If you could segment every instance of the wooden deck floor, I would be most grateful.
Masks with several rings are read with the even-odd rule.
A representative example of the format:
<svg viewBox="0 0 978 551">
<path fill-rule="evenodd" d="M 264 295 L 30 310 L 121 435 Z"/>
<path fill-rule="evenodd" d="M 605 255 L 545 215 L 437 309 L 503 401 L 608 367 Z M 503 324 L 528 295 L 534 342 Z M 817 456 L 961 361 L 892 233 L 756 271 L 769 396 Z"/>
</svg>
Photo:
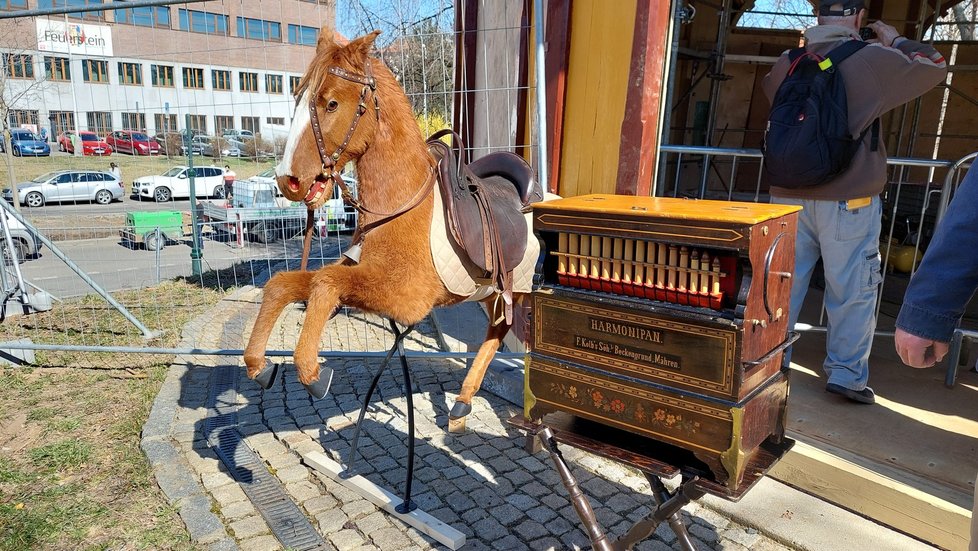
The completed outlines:
<svg viewBox="0 0 978 551">
<path fill-rule="evenodd" d="M 806 331 L 795 346 L 788 415 L 789 434 L 800 442 L 771 473 L 776 478 L 946 549 L 966 549 L 973 493 L 978 461 L 978 373 L 965 369 L 959 370 L 957 383 L 951 390 L 944 385 L 945 365 L 921 371 L 904 366 L 894 350 L 892 337 L 877 336 L 871 361 L 869 383 L 878 396 L 875 406 L 860 405 L 824 391 L 826 379 L 823 370 L 825 332 Z M 800 321 L 819 325 L 820 292 L 813 288 Z M 883 313 L 878 329 L 892 332 L 893 318 Z M 895 314 L 898 307 L 885 304 L 883 311 Z"/>
</svg>

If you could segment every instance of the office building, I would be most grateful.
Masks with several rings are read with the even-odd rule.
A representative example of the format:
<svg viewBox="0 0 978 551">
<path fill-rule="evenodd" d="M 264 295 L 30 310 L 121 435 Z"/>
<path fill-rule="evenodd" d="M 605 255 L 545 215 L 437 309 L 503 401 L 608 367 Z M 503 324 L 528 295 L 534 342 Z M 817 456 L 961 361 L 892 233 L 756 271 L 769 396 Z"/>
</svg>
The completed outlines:
<svg viewBox="0 0 978 551">
<path fill-rule="evenodd" d="M 209 2 L 125 9 L 123 1 L 81 0 L 0 0 L 0 9 L 8 11 L 82 5 L 105 5 L 114 9 L 61 15 L 17 18 L 0 22 L 0 45 L 5 69 L 4 90 L 11 126 L 46 127 L 52 139 L 66 129 L 92 130 L 101 135 L 115 129 L 143 129 L 150 135 L 189 128 L 211 135 L 233 128 L 255 131 L 289 124 L 295 104 L 291 94 L 313 56 L 320 28 L 335 21 L 335 0 L 246 0 L 236 3 Z"/>
</svg>

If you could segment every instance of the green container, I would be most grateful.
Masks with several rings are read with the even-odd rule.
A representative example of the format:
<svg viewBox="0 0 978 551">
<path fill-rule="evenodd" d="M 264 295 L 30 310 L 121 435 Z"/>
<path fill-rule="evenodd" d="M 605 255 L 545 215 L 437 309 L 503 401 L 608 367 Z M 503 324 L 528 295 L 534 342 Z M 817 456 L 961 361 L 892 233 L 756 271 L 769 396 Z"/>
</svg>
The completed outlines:
<svg viewBox="0 0 978 551">
<path fill-rule="evenodd" d="M 157 211 L 155 212 L 131 212 L 127 213 L 126 224 L 129 230 L 138 235 L 142 235 L 148 232 L 153 231 L 158 227 L 162 233 L 171 237 L 180 236 L 183 234 L 183 216 L 181 211 Z"/>
</svg>

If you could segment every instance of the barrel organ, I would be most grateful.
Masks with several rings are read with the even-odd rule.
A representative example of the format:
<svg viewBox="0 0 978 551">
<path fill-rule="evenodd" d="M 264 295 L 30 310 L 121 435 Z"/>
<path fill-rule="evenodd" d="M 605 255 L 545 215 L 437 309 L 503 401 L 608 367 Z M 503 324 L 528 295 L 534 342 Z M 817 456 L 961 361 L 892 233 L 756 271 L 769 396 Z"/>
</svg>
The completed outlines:
<svg viewBox="0 0 978 551">
<path fill-rule="evenodd" d="M 765 441 L 782 440 L 789 379 L 781 367 L 785 347 L 789 344 L 788 317 L 798 206 L 607 195 L 588 195 L 534 204 L 534 229 L 543 246 L 533 303 L 532 349 L 526 372 L 525 417 L 536 422 L 551 412 L 561 411 L 633 432 L 689 451 L 700 463 L 687 466 L 735 490 L 751 457 Z"/>
</svg>

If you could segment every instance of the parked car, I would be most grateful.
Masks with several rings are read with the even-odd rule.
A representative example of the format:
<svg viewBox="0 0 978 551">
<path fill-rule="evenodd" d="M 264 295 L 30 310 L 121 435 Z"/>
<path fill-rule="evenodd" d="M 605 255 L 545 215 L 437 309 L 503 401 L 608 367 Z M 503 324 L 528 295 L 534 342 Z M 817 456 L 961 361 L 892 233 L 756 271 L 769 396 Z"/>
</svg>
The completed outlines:
<svg viewBox="0 0 978 551">
<path fill-rule="evenodd" d="M 115 152 L 128 153 L 132 155 L 151 155 L 160 154 L 160 144 L 150 138 L 145 134 L 141 132 L 126 130 L 114 131 L 107 136 L 105 141 Z"/>
<path fill-rule="evenodd" d="M 181 133 L 173 132 L 169 132 L 164 134 L 158 134 L 153 138 L 159 146 L 162 153 L 170 155 L 180 155 L 185 156 L 187 151 L 185 134 Z M 191 147 L 194 155 L 202 155 L 202 146 L 199 141 L 193 141 Z M 173 141 L 172 147 L 168 147 L 168 139 Z"/>
<path fill-rule="evenodd" d="M 50 202 L 81 201 L 93 201 L 99 204 L 108 204 L 115 200 L 121 200 L 124 193 L 123 183 L 113 175 L 107 172 L 88 170 L 61 170 L 46 173 L 28 182 L 17 183 L 18 203 L 34 208 L 42 206 Z M 13 202 L 13 193 L 9 187 L 2 190 L 2 197 L 9 202 Z"/>
<path fill-rule="evenodd" d="M 13 254 L 9 251 L 5 237 L 0 230 L 0 253 L 6 265 L 11 265 L 16 257 L 17 263 L 22 263 L 28 259 L 37 257 L 42 247 L 42 243 L 36 233 L 29 230 L 18 220 L 4 212 L 7 222 L 13 244 Z"/>
<path fill-rule="evenodd" d="M 276 168 L 273 166 L 247 179 L 259 183 L 277 187 L 277 180 L 275 173 Z M 275 194 L 278 196 L 283 196 L 280 190 Z"/>
<path fill-rule="evenodd" d="M 94 132 L 84 131 L 79 132 L 69 131 L 65 131 L 59 136 L 58 141 L 59 150 L 63 152 L 74 153 L 75 147 L 73 137 L 77 135 L 81 139 L 83 155 L 109 156 L 112 152 L 112 148 Z"/>
<path fill-rule="evenodd" d="M 240 141 L 247 139 L 254 139 L 255 135 L 252 131 L 248 130 L 226 129 L 222 132 L 222 136 L 226 139 L 236 139 Z"/>
<path fill-rule="evenodd" d="M 22 129 L 11 129 L 11 146 L 13 155 L 18 156 L 50 156 L 50 146 L 38 136 L 28 130 Z M 5 152 L 5 147 L 4 140 L 0 140 L 0 152 Z"/>
<path fill-rule="evenodd" d="M 176 166 L 159 175 L 144 176 L 136 179 L 133 183 L 133 196 L 138 199 L 153 199 L 158 202 L 163 202 L 178 198 L 189 198 L 190 192 L 189 168 L 185 166 Z M 195 173 L 195 192 L 200 197 L 212 196 L 219 198 L 224 198 L 223 168 L 215 166 L 194 167 Z"/>
<path fill-rule="evenodd" d="M 203 155 L 214 157 L 238 157 L 242 154 L 237 144 L 231 144 L 229 140 L 223 139 L 221 145 L 221 149 L 218 151 L 216 146 L 218 142 L 216 138 L 209 136 L 195 136 L 192 141 L 200 144 L 201 150 Z"/>
</svg>

